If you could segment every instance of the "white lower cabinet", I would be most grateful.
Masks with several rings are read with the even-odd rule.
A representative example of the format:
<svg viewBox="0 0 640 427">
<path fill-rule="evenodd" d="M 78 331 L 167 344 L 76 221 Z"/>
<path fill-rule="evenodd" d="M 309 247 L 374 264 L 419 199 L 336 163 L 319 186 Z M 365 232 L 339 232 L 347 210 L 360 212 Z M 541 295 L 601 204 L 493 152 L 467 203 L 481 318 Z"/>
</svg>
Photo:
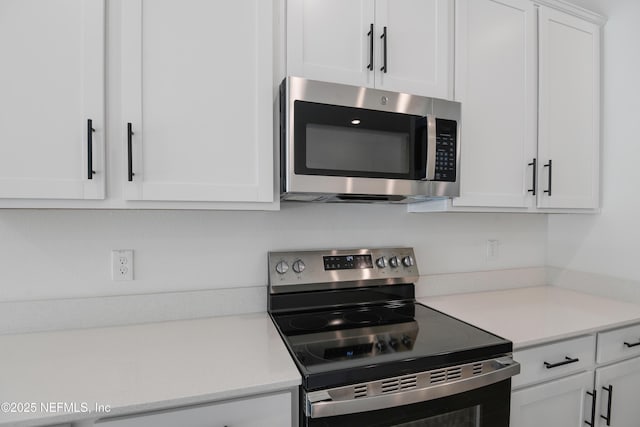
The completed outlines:
<svg viewBox="0 0 640 427">
<path fill-rule="evenodd" d="M 584 372 L 579 374 L 542 384 L 521 389 L 512 394 L 510 427 L 576 427 L 584 425 L 584 420 L 590 421 L 591 404 L 590 397 L 586 392 L 591 392 L 593 381 L 593 372 Z"/>
<path fill-rule="evenodd" d="M 598 395 L 596 415 L 598 419 L 597 426 L 631 427 L 640 425 L 640 405 L 638 405 L 638 397 L 640 393 L 640 358 L 635 358 L 630 360 L 614 364 L 603 368 L 599 368 L 596 372 L 596 388 Z"/>
<path fill-rule="evenodd" d="M 283 427 L 292 426 L 292 394 L 288 392 L 207 405 L 196 406 L 179 409 L 140 414 L 132 416 L 107 419 L 96 422 L 96 426 L 105 427 L 222 427 Z"/>
<path fill-rule="evenodd" d="M 522 364 L 521 374 L 514 377 L 511 407 L 511 427 L 577 427 L 587 425 L 594 427 L 636 427 L 640 425 L 640 406 L 637 402 L 640 390 L 640 325 L 633 325 L 621 328 L 597 333 L 597 350 L 595 334 L 515 351 L 514 359 Z"/>
<path fill-rule="evenodd" d="M 640 356 L 598 368 L 595 373 L 595 387 L 598 396 L 596 408 L 596 417 L 598 421 L 596 426 L 633 427 L 640 425 L 640 405 L 638 405 L 638 397 L 640 393 Z M 637 356 L 640 345 L 640 326 L 636 325 L 598 334 L 598 363 L 607 363 L 627 357 Z"/>
</svg>

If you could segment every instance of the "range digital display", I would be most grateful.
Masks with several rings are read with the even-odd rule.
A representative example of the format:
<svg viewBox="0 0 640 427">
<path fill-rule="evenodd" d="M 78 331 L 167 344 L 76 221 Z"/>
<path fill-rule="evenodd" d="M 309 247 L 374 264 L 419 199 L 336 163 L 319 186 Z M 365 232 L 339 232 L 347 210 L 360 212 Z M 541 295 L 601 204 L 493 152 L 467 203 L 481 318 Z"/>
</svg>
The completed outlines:
<svg viewBox="0 0 640 427">
<path fill-rule="evenodd" d="M 350 358 L 362 355 L 371 353 L 373 345 L 372 343 L 363 344 L 341 347 L 329 348 L 325 349 L 324 354 L 324 358 L 329 360 L 333 359 Z"/>
<path fill-rule="evenodd" d="M 344 256 L 324 256 L 323 258 L 325 271 L 338 270 L 361 269 L 373 268 L 373 263 L 371 255 L 346 255 Z"/>
</svg>

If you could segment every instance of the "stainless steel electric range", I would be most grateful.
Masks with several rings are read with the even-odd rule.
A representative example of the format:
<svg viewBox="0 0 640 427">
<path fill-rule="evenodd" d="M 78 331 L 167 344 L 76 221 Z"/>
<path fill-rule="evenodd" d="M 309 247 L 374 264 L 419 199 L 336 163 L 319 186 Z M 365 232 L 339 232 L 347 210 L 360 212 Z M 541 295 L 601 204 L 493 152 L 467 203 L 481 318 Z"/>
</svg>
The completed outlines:
<svg viewBox="0 0 640 427">
<path fill-rule="evenodd" d="M 412 248 L 386 248 L 378 249 L 331 250 L 269 253 L 269 312 L 302 375 L 300 395 L 300 426 L 442 427 L 508 427 L 512 376 L 519 373 L 520 367 L 511 357 L 513 343 L 415 301 L 414 282 L 420 277 Z"/>
</svg>

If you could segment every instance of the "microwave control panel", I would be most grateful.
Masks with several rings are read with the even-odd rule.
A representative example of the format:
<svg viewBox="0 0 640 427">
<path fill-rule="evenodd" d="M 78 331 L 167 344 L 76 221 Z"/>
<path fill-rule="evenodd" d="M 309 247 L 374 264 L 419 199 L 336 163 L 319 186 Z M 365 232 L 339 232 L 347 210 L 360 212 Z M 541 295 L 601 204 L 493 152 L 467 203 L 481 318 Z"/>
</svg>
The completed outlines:
<svg viewBox="0 0 640 427">
<path fill-rule="evenodd" d="M 436 119 L 436 159 L 435 172 L 434 181 L 441 181 L 456 182 L 457 145 L 457 122 L 453 120 L 440 119 Z"/>
</svg>

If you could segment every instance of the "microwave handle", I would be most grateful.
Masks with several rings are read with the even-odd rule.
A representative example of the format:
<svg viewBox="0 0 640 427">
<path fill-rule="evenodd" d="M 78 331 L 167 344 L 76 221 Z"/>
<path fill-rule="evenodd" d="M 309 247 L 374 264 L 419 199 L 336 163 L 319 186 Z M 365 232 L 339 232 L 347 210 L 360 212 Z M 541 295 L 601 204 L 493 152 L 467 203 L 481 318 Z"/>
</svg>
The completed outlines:
<svg viewBox="0 0 640 427">
<path fill-rule="evenodd" d="M 436 134 L 436 120 L 435 116 L 429 115 L 427 117 L 427 125 L 426 158 L 426 172 L 425 177 L 422 179 L 426 181 L 431 181 L 435 179 L 436 155 L 436 145 L 437 141 Z"/>
</svg>

